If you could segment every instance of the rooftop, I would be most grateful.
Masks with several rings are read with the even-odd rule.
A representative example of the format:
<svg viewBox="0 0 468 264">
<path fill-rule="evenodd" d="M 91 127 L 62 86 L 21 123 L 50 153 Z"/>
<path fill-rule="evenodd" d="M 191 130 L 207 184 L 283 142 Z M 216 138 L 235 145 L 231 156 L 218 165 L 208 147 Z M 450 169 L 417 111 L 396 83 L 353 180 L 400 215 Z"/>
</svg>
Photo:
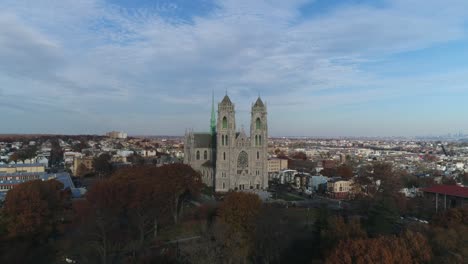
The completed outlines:
<svg viewBox="0 0 468 264">
<path fill-rule="evenodd" d="M 0 164 L 0 168 L 5 168 L 5 167 L 9 168 L 18 167 L 44 167 L 44 164 L 39 163 L 36 163 L 32 164 Z"/>
<path fill-rule="evenodd" d="M 468 187 L 463 187 L 456 185 L 436 185 L 431 187 L 422 189 L 424 192 L 433 193 L 443 194 L 446 195 L 459 197 L 468 198 Z"/>
<path fill-rule="evenodd" d="M 254 107 L 264 107 L 264 104 L 260 97 L 259 96 L 256 102 L 255 101 Z"/>
<path fill-rule="evenodd" d="M 232 103 L 228 95 L 225 95 L 225 96 L 221 102 L 221 104 L 228 105 L 232 105 Z"/>
</svg>

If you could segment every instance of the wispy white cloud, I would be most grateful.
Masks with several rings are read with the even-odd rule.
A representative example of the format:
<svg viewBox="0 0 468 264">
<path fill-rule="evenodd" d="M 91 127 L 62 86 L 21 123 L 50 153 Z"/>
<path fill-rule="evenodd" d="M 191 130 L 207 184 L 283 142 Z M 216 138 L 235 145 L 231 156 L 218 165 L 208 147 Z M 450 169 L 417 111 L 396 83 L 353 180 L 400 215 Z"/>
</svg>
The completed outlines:
<svg viewBox="0 0 468 264">
<path fill-rule="evenodd" d="M 210 93 L 214 88 L 219 97 L 227 90 L 234 98 L 240 111 L 246 111 L 257 94 L 261 94 L 273 107 L 277 106 L 284 110 L 300 107 L 306 110 L 406 96 L 430 92 L 419 78 L 381 76 L 361 67 L 369 61 L 377 60 L 396 54 L 430 47 L 438 44 L 466 38 L 466 29 L 468 2 L 456 0 L 449 5 L 436 1 L 390 1 L 381 7 L 342 5 L 325 14 L 308 17 L 300 13 L 300 8 L 310 0 L 272 1 L 217 0 L 213 10 L 202 16 L 193 15 L 191 20 L 164 16 L 174 5 L 148 9 L 142 8 L 127 9 L 101 0 L 63 1 L 42 0 L 25 2 L 6 0 L 1 5 L 3 12 L 0 16 L 0 80 L 4 83 L 3 94 L 7 96 L 22 96 L 27 103 L 38 99 L 50 102 L 42 108 L 74 109 L 76 115 L 93 116 L 97 111 L 102 118 L 137 110 L 142 117 L 154 112 L 155 122 L 168 122 L 158 117 L 170 114 L 175 107 L 199 116 L 209 111 Z M 128 123 L 127 129 L 136 133 L 176 133 L 189 125 L 201 130 L 205 127 L 204 120 L 190 120 L 194 123 L 154 128 L 131 126 L 131 120 L 121 120 Z M 456 90 L 467 78 L 461 74 L 452 74 L 452 82 L 443 84 Z M 443 82 L 442 72 L 433 82 Z M 152 104 L 151 110 L 141 106 Z M 10 106 L 16 103 L 7 99 Z"/>
</svg>

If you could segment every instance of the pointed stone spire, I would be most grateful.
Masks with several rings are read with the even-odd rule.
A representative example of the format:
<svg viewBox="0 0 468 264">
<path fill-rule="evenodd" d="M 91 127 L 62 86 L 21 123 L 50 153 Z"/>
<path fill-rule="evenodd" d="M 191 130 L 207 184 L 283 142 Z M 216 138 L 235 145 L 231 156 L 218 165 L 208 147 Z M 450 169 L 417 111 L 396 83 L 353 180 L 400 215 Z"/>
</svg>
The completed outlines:
<svg viewBox="0 0 468 264">
<path fill-rule="evenodd" d="M 222 105 L 230 105 L 228 106 L 232 105 L 232 103 L 228 95 L 227 96 L 227 93 L 221 102 Z"/>
<path fill-rule="evenodd" d="M 254 105 L 254 107 L 264 107 L 264 104 L 260 97 L 260 95 Z"/>
</svg>

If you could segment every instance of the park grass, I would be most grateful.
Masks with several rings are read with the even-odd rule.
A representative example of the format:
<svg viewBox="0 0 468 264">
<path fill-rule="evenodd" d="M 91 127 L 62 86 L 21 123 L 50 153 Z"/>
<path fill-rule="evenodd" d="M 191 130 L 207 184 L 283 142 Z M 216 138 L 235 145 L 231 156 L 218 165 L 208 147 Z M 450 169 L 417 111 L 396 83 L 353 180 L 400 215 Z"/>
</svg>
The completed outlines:
<svg viewBox="0 0 468 264">
<path fill-rule="evenodd" d="M 163 241 L 170 241 L 178 239 L 186 238 L 190 237 L 199 236 L 205 231 L 206 224 L 205 221 L 195 220 L 191 220 L 187 221 L 178 223 L 178 224 L 161 229 L 159 233 L 159 239 Z"/>
<path fill-rule="evenodd" d="M 281 199 L 285 201 L 301 201 L 305 199 L 299 196 L 294 195 L 287 193 L 278 193 L 275 198 L 277 199 Z"/>
</svg>

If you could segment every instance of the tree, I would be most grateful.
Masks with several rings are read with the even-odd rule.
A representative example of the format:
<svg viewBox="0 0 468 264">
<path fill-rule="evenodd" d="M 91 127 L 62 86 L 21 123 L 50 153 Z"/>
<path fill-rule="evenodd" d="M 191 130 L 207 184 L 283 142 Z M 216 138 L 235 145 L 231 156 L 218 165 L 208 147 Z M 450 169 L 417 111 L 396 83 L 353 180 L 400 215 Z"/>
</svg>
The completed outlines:
<svg viewBox="0 0 468 264">
<path fill-rule="evenodd" d="M 20 160 L 19 154 L 17 150 L 16 152 L 15 152 L 12 154 L 10 156 L 8 161 L 11 162 L 15 162 L 16 164 L 18 160 Z"/>
<path fill-rule="evenodd" d="M 432 249 L 427 238 L 422 234 L 418 232 L 414 232 L 407 230 L 401 236 L 401 240 L 405 247 L 409 250 L 414 263 L 428 263 L 432 260 L 433 254 Z"/>
<path fill-rule="evenodd" d="M 274 151 L 274 154 L 277 155 L 281 153 L 281 150 L 278 148 L 277 147 Z"/>
<path fill-rule="evenodd" d="M 288 157 L 285 152 L 281 151 L 275 155 L 277 155 L 277 158 L 282 159 L 288 159 Z"/>
<path fill-rule="evenodd" d="M 462 184 L 466 186 L 468 186 L 468 172 L 466 172 L 461 176 L 462 180 Z"/>
<path fill-rule="evenodd" d="M 90 171 L 86 166 L 86 165 L 82 163 L 81 162 L 78 166 L 76 173 L 77 174 L 73 176 L 75 176 L 82 177 L 90 173 Z"/>
<path fill-rule="evenodd" d="M 127 160 L 130 162 L 135 165 L 140 165 L 140 166 L 145 164 L 145 160 L 141 155 L 135 154 L 133 154 L 129 156 L 128 155 Z"/>
<path fill-rule="evenodd" d="M 353 177 L 354 176 L 352 167 L 343 164 L 337 168 L 337 175 L 340 176 L 345 179 L 349 179 Z"/>
<path fill-rule="evenodd" d="M 280 263 L 282 255 L 288 248 L 292 242 L 296 231 L 299 227 L 293 224 L 289 221 L 288 216 L 281 213 L 280 209 L 265 205 L 261 209 L 258 216 L 256 218 L 255 225 L 255 229 L 253 241 L 254 248 L 252 249 L 253 254 L 252 258 L 255 263 Z M 302 228 L 300 231 L 303 232 Z"/>
<path fill-rule="evenodd" d="M 328 223 L 327 228 L 323 229 L 320 234 L 323 245 L 325 249 L 329 249 L 333 248 L 337 245 L 339 241 L 344 240 L 366 238 L 367 236 L 366 231 L 362 229 L 360 222 L 358 218 L 351 218 L 347 224 L 344 218 L 340 216 L 332 216 L 328 218 Z"/>
<path fill-rule="evenodd" d="M 108 176 L 109 176 L 112 171 L 112 166 L 110 162 L 111 158 L 111 157 L 108 153 L 104 153 L 94 158 L 93 162 L 93 166 L 96 172 L 97 174 L 98 172 L 99 177 Z"/>
<path fill-rule="evenodd" d="M 86 200 L 75 204 L 78 228 L 82 230 L 81 235 L 74 239 L 79 244 L 89 245 L 93 247 L 78 247 L 81 251 L 92 252 L 87 255 L 95 255 L 97 260 L 102 263 L 109 263 L 121 258 L 126 255 L 140 261 L 149 250 L 151 243 L 157 240 L 161 223 L 166 224 L 172 221 L 168 216 L 173 216 L 172 220 L 177 223 L 184 201 L 199 192 L 200 182 L 200 175 L 190 167 L 182 164 L 176 164 L 159 167 L 147 166 L 119 169 L 110 178 L 97 182 L 86 195 Z M 80 259 L 84 262 L 92 262 L 94 261 Z M 77 253 L 77 256 L 85 255 Z"/>
<path fill-rule="evenodd" d="M 79 143 L 75 144 L 72 145 L 72 150 L 76 152 L 82 152 L 83 149 L 89 148 L 89 146 L 87 142 L 83 140 L 80 140 Z"/>
<path fill-rule="evenodd" d="M 303 152 L 295 152 L 292 156 L 293 159 L 303 160 L 307 160 L 307 155 Z"/>
<path fill-rule="evenodd" d="M 442 179 L 442 183 L 446 185 L 457 185 L 457 183 L 455 179 L 454 178 L 444 177 Z"/>
<path fill-rule="evenodd" d="M 219 208 L 219 218 L 222 224 L 226 227 L 225 232 L 226 232 L 224 244 L 227 249 L 228 249 L 230 257 L 236 262 L 246 262 L 253 248 L 253 235 L 255 231 L 255 221 L 260 212 L 261 205 L 261 201 L 256 194 L 239 192 L 232 192 L 227 195 Z"/>
<path fill-rule="evenodd" d="M 399 217 L 398 209 L 393 199 L 387 197 L 383 197 L 377 199 L 371 207 L 369 211 L 369 216 L 367 224 L 368 229 L 369 233 L 374 235 L 379 234 L 388 234 L 393 233 L 396 223 Z"/>
<path fill-rule="evenodd" d="M 340 175 L 337 175 L 337 170 L 334 168 L 325 168 L 321 170 L 320 173 L 321 174 L 324 176 L 329 177 L 335 177 Z"/>
<path fill-rule="evenodd" d="M 4 206 L 2 212 L 5 217 L 9 236 L 14 237 L 27 237 L 41 240 L 46 238 L 50 235 L 57 232 L 60 228 L 61 220 L 64 216 L 65 211 L 69 202 L 70 196 L 66 191 L 62 191 L 63 184 L 55 180 L 45 181 L 35 180 L 20 184 L 8 192 L 6 197 Z"/>
<path fill-rule="evenodd" d="M 327 257 L 326 262 L 330 264 L 339 263 L 347 264 L 348 263 L 379 263 L 386 264 L 409 263 L 413 263 L 415 262 L 412 257 L 410 251 L 402 240 L 394 236 L 390 236 L 386 237 L 383 237 L 367 239 L 342 240 L 329 256 Z"/>
<path fill-rule="evenodd" d="M 51 141 L 51 149 L 49 161 L 49 167 L 53 167 L 59 165 L 63 160 L 63 151 L 61 147 L 60 146 L 58 139 L 55 139 Z"/>
</svg>

